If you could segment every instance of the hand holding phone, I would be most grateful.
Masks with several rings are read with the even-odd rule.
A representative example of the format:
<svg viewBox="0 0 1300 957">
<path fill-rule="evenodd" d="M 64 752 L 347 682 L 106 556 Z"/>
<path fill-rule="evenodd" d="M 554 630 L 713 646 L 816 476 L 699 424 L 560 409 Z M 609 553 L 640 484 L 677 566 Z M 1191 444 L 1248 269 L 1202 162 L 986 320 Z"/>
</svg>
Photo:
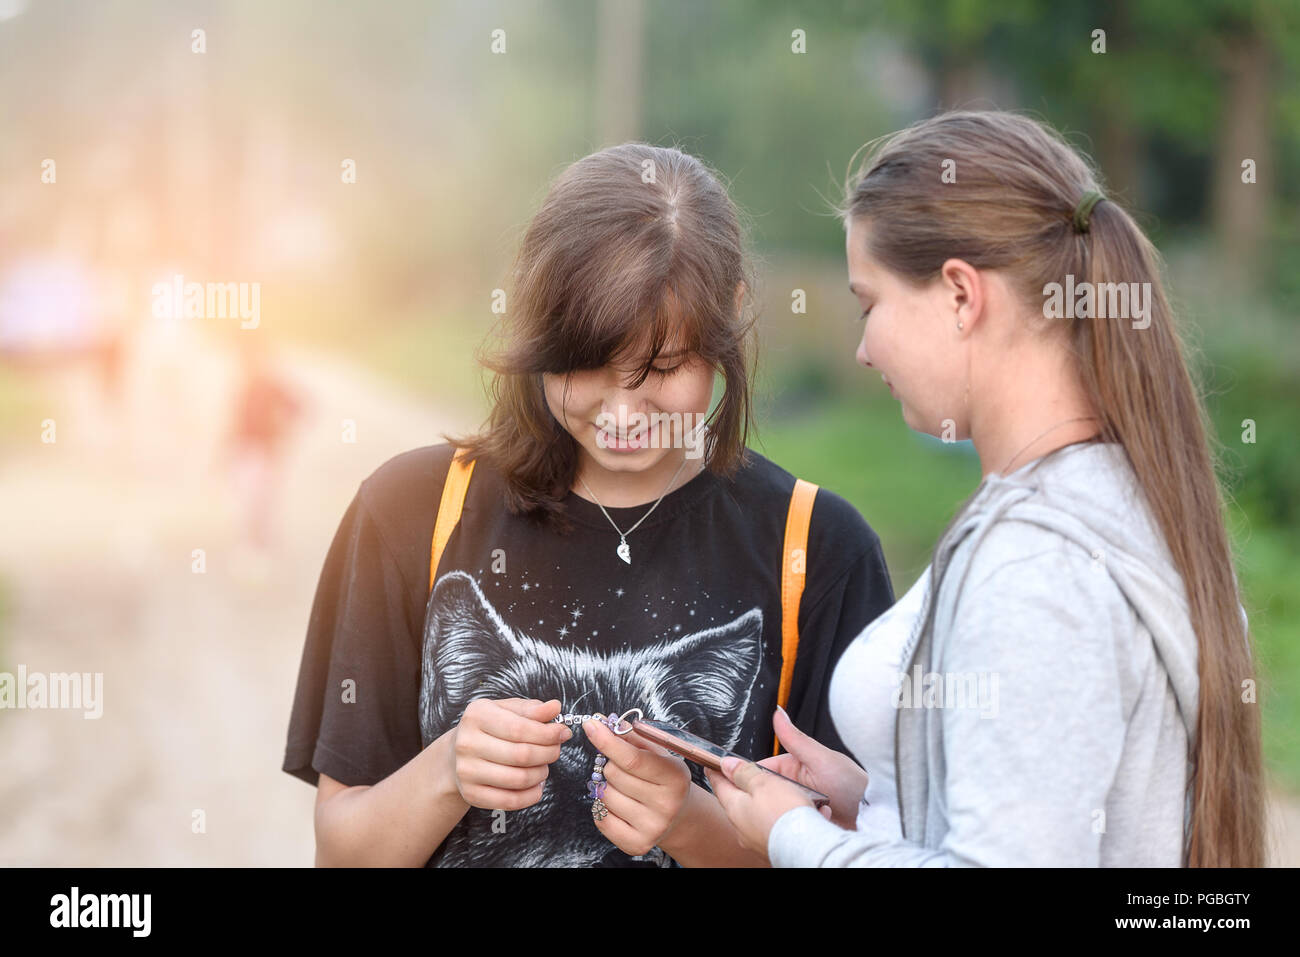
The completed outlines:
<svg viewBox="0 0 1300 957">
<path fill-rule="evenodd" d="M 752 760 L 730 751 L 689 732 L 660 721 L 639 719 L 631 721 L 632 729 L 648 740 L 658 744 L 696 764 L 721 772 L 721 760 L 725 757 L 734 757 L 747 762 Z M 803 791 L 818 808 L 828 805 L 831 801 L 828 796 L 762 765 L 756 764 L 764 771 L 788 782 Z"/>
</svg>

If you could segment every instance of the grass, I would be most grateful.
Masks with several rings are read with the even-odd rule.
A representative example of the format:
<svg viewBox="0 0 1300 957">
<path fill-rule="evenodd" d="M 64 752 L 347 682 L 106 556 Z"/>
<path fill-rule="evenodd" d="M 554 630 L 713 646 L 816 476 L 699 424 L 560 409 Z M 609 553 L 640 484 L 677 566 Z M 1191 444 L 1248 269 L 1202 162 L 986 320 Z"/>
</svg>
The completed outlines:
<svg viewBox="0 0 1300 957">
<path fill-rule="evenodd" d="M 881 538 L 896 595 L 901 595 L 919 576 L 929 562 L 932 547 L 957 508 L 976 488 L 980 479 L 979 462 L 969 442 L 949 444 L 915 433 L 903 422 L 895 401 L 852 394 L 820 403 L 815 411 L 786 414 L 775 408 L 750 446 L 795 474 L 839 494 L 854 504 Z"/>
<path fill-rule="evenodd" d="M 1259 696 L 1264 726 L 1264 750 L 1267 763 L 1281 783 L 1293 791 L 1300 791 L 1300 738 L 1296 730 L 1300 725 L 1300 597 L 1297 593 L 1300 580 L 1300 559 L 1295 546 L 1296 531 L 1259 527 L 1243 540 L 1237 540 L 1239 572 L 1259 664 L 1261 687 Z"/>
</svg>

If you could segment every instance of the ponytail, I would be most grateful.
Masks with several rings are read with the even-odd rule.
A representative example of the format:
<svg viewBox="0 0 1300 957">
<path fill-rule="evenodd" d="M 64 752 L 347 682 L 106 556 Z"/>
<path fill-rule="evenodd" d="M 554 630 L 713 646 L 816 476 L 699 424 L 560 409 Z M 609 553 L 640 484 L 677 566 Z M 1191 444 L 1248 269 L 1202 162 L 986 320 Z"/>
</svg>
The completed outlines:
<svg viewBox="0 0 1300 957">
<path fill-rule="evenodd" d="M 1214 434 L 1190 376 L 1160 276 L 1158 254 L 1127 213 L 1110 201 L 1094 208 L 1086 243 L 1087 276 L 1094 290 L 1118 282 L 1146 284 L 1148 315 L 1135 322 L 1112 318 L 1075 321 L 1073 342 L 1088 393 L 1103 420 L 1103 439 L 1122 445 L 1186 587 L 1190 618 L 1198 638 L 1199 705 L 1195 741 L 1189 743 L 1192 768 L 1190 825 L 1185 853 L 1190 866 L 1260 866 L 1264 863 L 1262 828 L 1264 813 L 1259 707 L 1240 701 L 1241 684 L 1254 672 L 1224 521 L 1223 507 L 1208 440 Z"/>
</svg>

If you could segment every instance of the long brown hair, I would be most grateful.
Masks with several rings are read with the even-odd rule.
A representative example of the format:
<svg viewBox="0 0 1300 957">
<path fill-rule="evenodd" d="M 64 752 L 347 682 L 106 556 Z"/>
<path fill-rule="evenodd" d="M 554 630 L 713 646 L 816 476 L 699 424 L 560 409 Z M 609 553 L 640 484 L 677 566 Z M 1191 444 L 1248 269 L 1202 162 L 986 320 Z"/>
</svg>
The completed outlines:
<svg viewBox="0 0 1300 957">
<path fill-rule="evenodd" d="M 479 361 L 492 372 L 491 409 L 486 425 L 475 435 L 445 439 L 496 468 L 505 478 L 507 507 L 567 532 L 569 526 L 562 503 L 576 477 L 579 444 L 552 415 L 544 394 L 542 375 L 600 368 L 633 350 L 647 349 L 643 364 L 631 384 L 639 388 L 668 342 L 699 357 L 725 378 L 725 393 L 708 419 L 704 448 L 705 467 L 717 474 L 730 477 L 744 463 L 751 420 L 754 362 L 753 271 L 739 212 L 716 175 L 699 160 L 675 148 L 628 143 L 598 151 L 568 166 L 556 179 L 527 229 L 515 259 L 499 351 L 480 351 Z"/>
<path fill-rule="evenodd" d="M 1024 116 L 1003 112 L 952 111 L 867 144 L 865 157 L 849 178 L 839 213 L 845 222 L 869 221 L 869 251 L 883 266 L 918 286 L 934 279 L 947 258 L 961 258 L 977 268 L 1004 270 L 1028 302 L 1042 304 L 1046 286 L 1072 275 L 1094 283 L 1151 283 L 1149 327 L 1109 318 L 1069 320 L 1068 340 L 1088 395 L 1102 422 L 1100 440 L 1121 444 L 1185 585 L 1191 623 L 1198 640 L 1199 710 L 1194 740 L 1189 743 L 1191 816 L 1183 853 L 1190 866 L 1261 866 L 1264 862 L 1262 763 L 1258 706 L 1240 699 L 1241 682 L 1253 675 L 1253 661 L 1241 609 L 1206 411 L 1188 370 L 1175 318 L 1163 288 L 1160 256 L 1130 215 L 1110 198 L 1095 204 L 1085 230 L 1075 229 L 1074 210 L 1087 191 L 1102 190 L 1097 170 L 1056 132 Z"/>
</svg>

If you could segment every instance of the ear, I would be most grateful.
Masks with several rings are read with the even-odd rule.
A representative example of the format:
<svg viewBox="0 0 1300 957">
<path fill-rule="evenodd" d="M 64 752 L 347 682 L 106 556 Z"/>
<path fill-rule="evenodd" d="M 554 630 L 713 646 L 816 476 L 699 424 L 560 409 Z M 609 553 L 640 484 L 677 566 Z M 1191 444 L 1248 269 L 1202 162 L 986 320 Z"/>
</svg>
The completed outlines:
<svg viewBox="0 0 1300 957">
<path fill-rule="evenodd" d="M 640 654 L 636 675 L 640 678 L 649 713 L 699 735 L 730 750 L 736 744 L 761 664 L 763 646 L 761 610 L 753 608 L 731 621 L 646 650 Z"/>
<path fill-rule="evenodd" d="M 987 283 L 980 271 L 962 259 L 950 258 L 943 263 L 940 270 L 939 281 L 943 290 L 945 306 L 950 307 L 953 331 L 963 336 L 969 334 L 983 317 L 987 298 Z"/>
</svg>

